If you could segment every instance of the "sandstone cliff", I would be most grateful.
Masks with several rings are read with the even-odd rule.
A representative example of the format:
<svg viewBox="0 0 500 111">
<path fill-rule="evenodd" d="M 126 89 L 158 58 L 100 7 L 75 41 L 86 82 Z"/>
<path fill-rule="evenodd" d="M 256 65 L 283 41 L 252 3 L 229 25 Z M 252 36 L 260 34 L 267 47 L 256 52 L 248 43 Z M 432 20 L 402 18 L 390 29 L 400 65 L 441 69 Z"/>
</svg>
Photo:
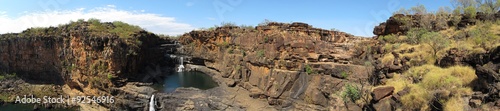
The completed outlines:
<svg viewBox="0 0 500 111">
<path fill-rule="evenodd" d="M 43 28 L 32 28 L 20 33 L 13 33 L 0 35 L 0 72 L 16 73 L 20 78 L 29 83 L 36 84 L 57 84 L 61 85 L 65 84 L 73 89 L 77 89 L 82 93 L 89 96 L 103 96 L 110 95 L 113 91 L 113 87 L 118 87 L 129 81 L 140 81 L 145 75 L 140 73 L 144 67 L 153 64 L 159 64 L 164 60 L 163 51 L 157 48 L 163 40 L 157 36 L 141 29 L 123 37 L 120 33 L 116 33 L 104 32 L 107 30 L 95 30 L 97 26 L 110 30 L 122 27 L 117 25 L 122 23 L 105 23 L 95 22 L 79 21 L 57 27 Z M 104 104 L 107 106 L 114 104 Z"/>
<path fill-rule="evenodd" d="M 271 22 L 266 25 L 258 26 L 254 28 L 243 28 L 235 26 L 228 26 L 218 27 L 213 30 L 207 30 L 193 31 L 183 35 L 179 40 L 183 45 L 181 53 L 192 56 L 191 64 L 203 65 L 216 70 L 222 74 L 218 76 L 231 79 L 228 85 L 233 86 L 236 84 L 250 91 L 252 97 L 267 99 L 270 104 L 284 107 L 288 107 L 292 106 L 299 109 L 305 107 L 297 104 L 294 99 L 302 100 L 306 103 L 318 105 L 314 107 L 307 106 L 308 108 L 319 109 L 337 108 L 341 104 L 338 94 L 345 83 L 359 81 L 367 81 L 371 67 L 366 67 L 363 62 L 365 58 L 359 58 L 362 53 L 355 45 L 361 42 L 371 40 L 366 38 L 355 37 L 347 33 L 314 28 L 306 23 L 279 23 Z"/>
</svg>

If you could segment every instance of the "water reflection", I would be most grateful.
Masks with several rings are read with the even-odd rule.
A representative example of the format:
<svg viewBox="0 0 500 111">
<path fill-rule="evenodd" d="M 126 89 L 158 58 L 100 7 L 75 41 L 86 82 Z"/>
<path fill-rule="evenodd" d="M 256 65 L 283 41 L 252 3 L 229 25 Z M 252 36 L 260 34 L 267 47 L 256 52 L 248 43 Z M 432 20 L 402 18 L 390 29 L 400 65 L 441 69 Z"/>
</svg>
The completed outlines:
<svg viewBox="0 0 500 111">
<path fill-rule="evenodd" d="M 175 73 L 169 76 L 161 83 L 159 83 L 155 84 L 155 89 L 160 90 L 164 92 L 171 92 L 175 91 L 176 88 L 181 87 L 191 87 L 198 88 L 204 90 L 212 88 L 218 86 L 216 82 L 211 79 L 213 78 L 201 72 L 197 71 L 190 71 L 186 72 L 172 72 Z"/>
</svg>

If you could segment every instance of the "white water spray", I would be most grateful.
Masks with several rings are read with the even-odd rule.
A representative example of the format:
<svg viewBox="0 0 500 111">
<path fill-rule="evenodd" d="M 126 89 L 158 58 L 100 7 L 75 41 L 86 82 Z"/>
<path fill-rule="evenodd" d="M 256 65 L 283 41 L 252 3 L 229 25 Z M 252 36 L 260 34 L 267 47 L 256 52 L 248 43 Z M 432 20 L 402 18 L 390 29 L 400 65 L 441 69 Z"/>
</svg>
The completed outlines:
<svg viewBox="0 0 500 111">
<path fill-rule="evenodd" d="M 180 57 L 180 63 L 181 63 L 178 68 L 178 71 L 176 72 L 182 72 L 185 67 L 184 68 L 183 61 L 183 57 Z"/>
<path fill-rule="evenodd" d="M 149 111 L 155 111 L 154 106 L 154 95 L 152 95 L 151 98 L 149 105 Z"/>
</svg>

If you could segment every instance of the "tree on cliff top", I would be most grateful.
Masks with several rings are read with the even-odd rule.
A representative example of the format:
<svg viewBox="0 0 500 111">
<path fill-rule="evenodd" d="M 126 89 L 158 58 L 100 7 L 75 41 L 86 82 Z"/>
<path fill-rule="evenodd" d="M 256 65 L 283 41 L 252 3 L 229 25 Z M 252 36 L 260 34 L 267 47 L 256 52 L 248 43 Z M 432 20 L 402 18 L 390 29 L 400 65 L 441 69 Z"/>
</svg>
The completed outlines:
<svg viewBox="0 0 500 111">
<path fill-rule="evenodd" d="M 455 7 L 467 7 L 476 5 L 477 2 L 474 0 L 451 0 L 451 4 Z"/>
<path fill-rule="evenodd" d="M 451 0 L 452 5 L 456 8 L 458 9 L 462 8 L 465 12 L 465 9 L 469 8 L 470 11 L 472 8 L 480 12 L 483 12 L 487 14 L 488 15 L 498 12 L 500 8 L 500 0 Z"/>
<path fill-rule="evenodd" d="M 500 0 L 475 0 L 481 5 L 479 6 L 478 7 L 481 12 L 485 12 L 485 13 L 489 14 L 497 12 L 500 8 Z"/>
</svg>

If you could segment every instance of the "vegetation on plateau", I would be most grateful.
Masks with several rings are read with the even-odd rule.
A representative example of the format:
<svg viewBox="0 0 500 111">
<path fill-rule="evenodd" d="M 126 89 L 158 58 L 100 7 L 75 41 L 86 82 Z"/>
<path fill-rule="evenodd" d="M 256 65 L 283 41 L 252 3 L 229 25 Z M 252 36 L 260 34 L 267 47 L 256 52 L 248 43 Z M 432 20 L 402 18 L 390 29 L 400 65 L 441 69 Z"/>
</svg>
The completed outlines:
<svg viewBox="0 0 500 111">
<path fill-rule="evenodd" d="M 444 110 L 454 111 L 463 110 L 464 107 L 459 105 L 467 104 L 461 97 L 465 95 L 472 95 L 472 88 L 475 84 L 476 77 L 475 70 L 469 66 L 461 66 L 441 67 L 437 66 L 439 60 L 445 56 L 448 50 L 452 49 L 456 49 L 466 54 L 483 53 L 488 51 L 500 45 L 500 21 L 494 19 L 494 14 L 500 9 L 500 2 L 495 0 L 451 0 L 455 8 L 443 7 L 435 12 L 428 12 L 424 6 L 420 5 L 407 9 L 402 9 L 394 13 L 396 20 L 403 24 L 403 27 L 406 33 L 393 34 L 378 37 L 378 40 L 385 42 L 384 48 L 385 52 L 380 60 L 385 65 L 390 65 L 395 58 L 393 53 L 397 53 L 402 58 L 412 58 L 407 62 L 412 68 L 400 74 L 397 74 L 392 78 L 381 84 L 395 87 L 395 92 L 408 88 L 412 91 L 400 98 L 404 109 L 415 110 L 430 110 L 436 102 L 442 105 Z M 476 24 L 468 24 L 465 26 L 459 26 L 462 19 Z M 479 14 L 487 19 L 482 20 L 476 19 Z"/>
</svg>

